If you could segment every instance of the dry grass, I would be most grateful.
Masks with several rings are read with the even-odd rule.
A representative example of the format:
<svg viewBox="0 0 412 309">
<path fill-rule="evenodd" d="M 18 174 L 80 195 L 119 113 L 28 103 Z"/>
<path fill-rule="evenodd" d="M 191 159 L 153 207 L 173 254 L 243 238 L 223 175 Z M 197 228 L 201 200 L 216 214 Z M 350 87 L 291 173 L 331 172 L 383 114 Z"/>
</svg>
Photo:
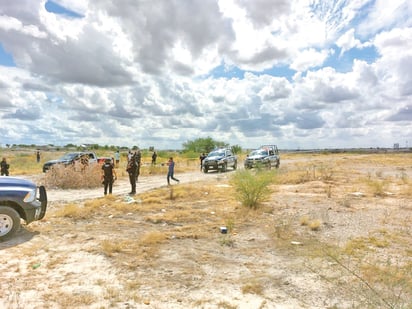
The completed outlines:
<svg viewBox="0 0 412 309">
<path fill-rule="evenodd" d="M 58 234 L 74 233 L 75 237 L 68 239 L 89 253 L 104 257 L 109 269 L 117 272 L 122 286 L 115 286 L 105 281 L 95 283 L 104 288 L 103 297 L 114 307 L 125 299 L 147 305 L 151 302 L 144 294 L 149 288 L 154 298 L 177 300 L 187 306 L 237 308 L 231 302 L 202 295 L 187 302 L 183 296 L 189 290 L 193 292 L 216 290 L 223 287 L 241 294 L 255 295 L 272 306 L 275 292 L 280 290 L 306 304 L 314 304 L 303 298 L 314 293 L 328 303 L 317 303 L 318 307 L 334 307 L 329 301 L 336 297 L 337 301 L 346 300 L 354 308 L 408 308 L 412 295 L 411 229 L 410 224 L 411 187 L 408 175 L 411 173 L 412 159 L 395 155 L 386 162 L 384 156 L 346 154 L 309 156 L 303 163 L 281 166 L 269 200 L 256 209 L 243 208 L 236 200 L 234 188 L 226 185 L 228 181 L 222 180 L 160 188 L 137 195 L 135 199 L 142 202 L 129 204 L 118 196 L 109 196 L 84 202 L 55 205 L 48 215 L 48 223 L 35 226 L 42 234 L 55 235 L 54 229 L 62 229 Z M 37 255 L 54 254 L 41 265 L 50 270 L 57 270 L 59 265 L 69 263 L 64 254 L 56 254 L 53 247 L 28 242 L 25 248 L 18 248 L 30 261 L 28 268 L 39 262 Z M 68 294 L 62 288 L 53 294 L 45 292 L 39 296 L 43 302 L 63 307 L 85 307 L 98 300 L 95 294 L 79 293 L 71 300 L 62 299 Z M 274 275 L 259 275 L 273 270 L 288 278 L 283 283 L 273 284 Z M 13 263 L 13 268 L 19 273 L 28 271 Z M 220 226 L 228 227 L 228 234 L 220 234 Z M 225 274 L 218 278 L 215 273 L 220 274 L 222 268 Z M 287 159 L 298 159 L 292 155 Z"/>
<path fill-rule="evenodd" d="M 97 188 L 101 186 L 101 166 L 97 164 L 92 164 L 84 168 L 77 164 L 73 166 L 55 165 L 45 174 L 44 180 L 44 184 L 48 187 L 67 189 Z"/>
</svg>

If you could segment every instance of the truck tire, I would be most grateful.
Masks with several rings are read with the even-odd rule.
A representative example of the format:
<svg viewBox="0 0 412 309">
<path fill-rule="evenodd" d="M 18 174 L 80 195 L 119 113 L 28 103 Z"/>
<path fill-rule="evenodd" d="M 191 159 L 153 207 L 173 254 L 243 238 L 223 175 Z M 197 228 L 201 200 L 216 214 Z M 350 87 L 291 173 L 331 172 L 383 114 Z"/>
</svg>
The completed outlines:
<svg viewBox="0 0 412 309">
<path fill-rule="evenodd" d="M 233 168 L 233 170 L 236 170 L 237 168 L 237 162 L 235 162 Z"/>
<path fill-rule="evenodd" d="M 203 172 L 206 173 L 208 173 L 208 169 L 205 165 L 203 168 Z"/>
<path fill-rule="evenodd" d="M 227 163 L 225 163 L 222 165 L 222 169 L 221 172 L 226 172 L 227 170 Z"/>
<path fill-rule="evenodd" d="M 13 208 L 4 206 L 0 206 L 0 241 L 5 240 L 11 238 L 20 228 L 20 217 L 18 213 Z"/>
</svg>

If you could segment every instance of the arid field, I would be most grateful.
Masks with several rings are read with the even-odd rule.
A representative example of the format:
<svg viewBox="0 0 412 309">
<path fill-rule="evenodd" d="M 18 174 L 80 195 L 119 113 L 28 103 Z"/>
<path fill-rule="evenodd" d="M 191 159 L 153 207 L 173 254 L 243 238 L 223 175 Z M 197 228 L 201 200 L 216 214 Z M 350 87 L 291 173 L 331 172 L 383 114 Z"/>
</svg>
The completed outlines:
<svg viewBox="0 0 412 309">
<path fill-rule="evenodd" d="M 244 172 L 241 159 L 238 171 L 200 173 L 197 162 L 176 158 L 176 176 L 181 183 L 166 187 L 166 167 L 159 164 L 156 168 L 144 166 L 137 185 L 138 195 L 129 198 L 130 187 L 123 165 L 118 170 L 118 177 L 111 196 L 103 197 L 103 187 L 62 189 L 41 173 L 41 167 L 34 169 L 13 169 L 15 174 L 47 185 L 49 206 L 45 219 L 23 227 L 16 237 L 0 244 L 1 267 L 0 294 L 0 308 L 249 308 L 412 308 L 412 153 L 391 153 L 369 154 L 350 153 L 330 154 L 281 154 L 280 169 L 267 171 L 251 171 L 257 182 L 261 173 L 271 173 L 268 193 L 252 208 L 242 204 L 242 191 L 234 180 L 237 173 Z M 18 159 L 16 154 L 11 161 L 16 167 Z M 226 234 L 221 233 L 221 227 L 228 229 Z"/>
</svg>

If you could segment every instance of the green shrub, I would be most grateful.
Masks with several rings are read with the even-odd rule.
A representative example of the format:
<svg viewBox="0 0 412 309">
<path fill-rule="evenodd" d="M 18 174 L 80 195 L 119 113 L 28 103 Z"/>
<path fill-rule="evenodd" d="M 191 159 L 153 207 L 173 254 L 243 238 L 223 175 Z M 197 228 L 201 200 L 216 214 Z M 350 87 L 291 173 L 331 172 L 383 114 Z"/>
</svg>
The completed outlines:
<svg viewBox="0 0 412 309">
<path fill-rule="evenodd" d="M 269 196 L 271 192 L 269 186 L 272 182 L 275 174 L 271 171 L 259 170 L 255 171 L 247 170 L 239 170 L 232 176 L 231 182 L 235 189 L 236 193 L 236 199 L 242 203 L 242 205 L 246 206 L 250 208 L 257 208 L 260 203 L 266 200 Z"/>
</svg>

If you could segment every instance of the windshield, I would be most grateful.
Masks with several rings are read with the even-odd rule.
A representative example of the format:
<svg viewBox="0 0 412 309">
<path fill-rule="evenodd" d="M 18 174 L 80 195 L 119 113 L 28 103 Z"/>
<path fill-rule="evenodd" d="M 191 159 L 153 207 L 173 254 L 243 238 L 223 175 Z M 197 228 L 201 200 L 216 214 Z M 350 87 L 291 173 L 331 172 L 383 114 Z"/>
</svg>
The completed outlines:
<svg viewBox="0 0 412 309">
<path fill-rule="evenodd" d="M 79 155 L 78 153 L 68 153 L 64 155 L 59 159 L 63 161 L 63 160 L 66 161 L 66 160 L 69 161 L 73 159 Z"/>
<path fill-rule="evenodd" d="M 257 150 L 255 150 L 250 153 L 250 156 L 265 155 L 267 155 L 268 151 L 267 153 L 267 150 L 261 149 Z"/>
<path fill-rule="evenodd" d="M 220 150 L 221 151 L 213 151 L 208 154 L 208 158 L 209 157 L 219 156 L 220 157 L 225 155 L 225 152 Z"/>
</svg>

